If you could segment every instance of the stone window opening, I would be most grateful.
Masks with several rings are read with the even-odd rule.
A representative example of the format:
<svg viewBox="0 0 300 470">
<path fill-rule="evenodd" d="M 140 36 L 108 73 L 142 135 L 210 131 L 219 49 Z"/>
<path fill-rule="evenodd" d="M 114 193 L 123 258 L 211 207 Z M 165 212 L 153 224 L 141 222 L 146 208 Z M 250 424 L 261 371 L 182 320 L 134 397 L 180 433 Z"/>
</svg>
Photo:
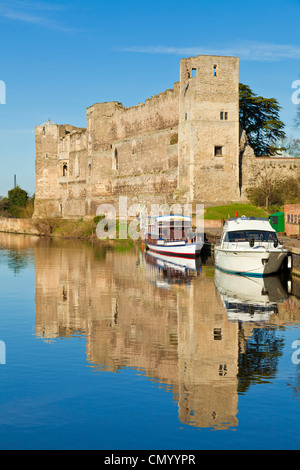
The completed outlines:
<svg viewBox="0 0 300 470">
<path fill-rule="evenodd" d="M 192 68 L 192 78 L 196 77 L 197 73 L 197 69 L 196 68 Z"/>
<path fill-rule="evenodd" d="M 65 162 L 65 164 L 63 164 L 62 173 L 63 173 L 63 177 L 66 177 L 68 173 L 68 166 Z"/>
<path fill-rule="evenodd" d="M 222 340 L 222 329 L 220 328 L 214 328 L 214 340 Z"/>
<path fill-rule="evenodd" d="M 115 169 L 118 170 L 119 166 L 118 152 L 116 147 L 115 149 L 115 155 L 114 153 L 115 159 L 115 163 L 114 161 L 115 165 Z"/>
<path fill-rule="evenodd" d="M 93 164 L 89 163 L 88 168 L 88 176 L 91 176 L 92 170 L 92 165 Z"/>
<path fill-rule="evenodd" d="M 43 127 L 43 133 L 44 137 L 46 133 L 45 131 L 45 127 Z"/>
<path fill-rule="evenodd" d="M 227 364 L 220 364 L 219 367 L 219 376 L 227 376 Z"/>
<path fill-rule="evenodd" d="M 217 75 L 217 65 L 214 65 L 213 68 L 213 76 L 216 77 Z"/>
<path fill-rule="evenodd" d="M 222 156 L 223 152 L 223 147 L 221 146 L 215 146 L 214 149 L 214 156 Z"/>
<path fill-rule="evenodd" d="M 226 111 L 221 111 L 220 114 L 220 120 L 228 120 L 228 112 Z"/>
</svg>

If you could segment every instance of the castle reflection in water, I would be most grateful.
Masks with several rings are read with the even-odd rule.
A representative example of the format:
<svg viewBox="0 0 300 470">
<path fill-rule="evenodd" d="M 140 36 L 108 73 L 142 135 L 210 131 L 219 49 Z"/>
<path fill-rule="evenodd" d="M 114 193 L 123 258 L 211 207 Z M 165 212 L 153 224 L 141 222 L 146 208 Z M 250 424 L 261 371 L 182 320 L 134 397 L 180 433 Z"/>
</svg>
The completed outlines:
<svg viewBox="0 0 300 470">
<path fill-rule="evenodd" d="M 194 426 L 224 429 L 238 425 L 238 396 L 263 374 L 275 375 L 280 348 L 276 341 L 275 330 L 287 324 L 298 324 L 300 319 L 300 302 L 294 292 L 288 294 L 286 286 L 279 277 L 264 280 L 242 279 L 215 272 L 212 261 L 184 263 L 152 256 L 148 253 L 143 253 L 138 245 L 129 248 L 122 244 L 116 247 L 72 241 L 59 241 L 0 234 L 1 246 L 16 250 L 19 254 L 28 247 L 32 247 L 35 267 L 36 315 L 36 336 L 50 342 L 56 338 L 82 334 L 86 339 L 86 355 L 87 365 L 96 371 L 107 370 L 114 372 L 126 367 L 140 371 L 171 393 L 178 405 L 180 421 Z M 259 347 L 264 348 L 264 339 L 273 347 L 264 370 L 265 353 L 259 358 Z M 256 361 L 251 361 L 250 341 L 255 341 Z M 293 292 L 299 285 L 293 283 Z"/>
</svg>

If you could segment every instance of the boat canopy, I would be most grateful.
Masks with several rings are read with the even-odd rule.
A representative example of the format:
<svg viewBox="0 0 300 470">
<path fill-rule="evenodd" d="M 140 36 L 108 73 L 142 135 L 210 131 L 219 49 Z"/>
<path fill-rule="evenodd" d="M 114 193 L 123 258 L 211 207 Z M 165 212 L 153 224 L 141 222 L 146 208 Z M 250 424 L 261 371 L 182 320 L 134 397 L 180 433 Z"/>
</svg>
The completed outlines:
<svg viewBox="0 0 300 470">
<path fill-rule="evenodd" d="M 226 231 L 235 231 L 244 230 L 248 231 L 251 230 L 260 231 L 277 232 L 271 225 L 269 219 L 263 218 L 247 217 L 243 216 L 243 217 L 231 219 L 225 222 L 224 229 Z"/>
</svg>

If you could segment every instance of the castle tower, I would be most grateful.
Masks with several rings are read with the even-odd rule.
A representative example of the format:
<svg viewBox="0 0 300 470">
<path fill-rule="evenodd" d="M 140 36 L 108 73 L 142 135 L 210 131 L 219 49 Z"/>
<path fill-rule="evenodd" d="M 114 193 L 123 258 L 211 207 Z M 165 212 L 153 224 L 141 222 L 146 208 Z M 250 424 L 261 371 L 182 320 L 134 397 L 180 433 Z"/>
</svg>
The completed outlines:
<svg viewBox="0 0 300 470">
<path fill-rule="evenodd" d="M 68 186 L 70 170 L 69 165 L 69 151 L 62 151 L 61 147 L 62 139 L 73 130 L 78 129 L 70 125 L 58 125 L 49 120 L 35 128 L 36 153 L 35 166 L 35 209 L 34 216 L 59 217 L 63 215 L 63 206 L 61 194 L 64 186 Z"/>
<path fill-rule="evenodd" d="M 179 131 L 178 166 L 178 187 L 188 202 L 208 203 L 213 204 L 239 200 L 239 59 L 234 57 L 212 56 L 200 56 L 181 60 L 180 69 Z"/>
<path fill-rule="evenodd" d="M 54 202 L 57 198 L 58 170 L 57 171 L 58 154 L 58 143 L 61 132 L 61 126 L 57 125 L 49 119 L 49 120 L 35 128 L 36 153 L 35 168 L 35 216 L 55 215 L 56 216 L 59 211 L 59 204 Z"/>
</svg>

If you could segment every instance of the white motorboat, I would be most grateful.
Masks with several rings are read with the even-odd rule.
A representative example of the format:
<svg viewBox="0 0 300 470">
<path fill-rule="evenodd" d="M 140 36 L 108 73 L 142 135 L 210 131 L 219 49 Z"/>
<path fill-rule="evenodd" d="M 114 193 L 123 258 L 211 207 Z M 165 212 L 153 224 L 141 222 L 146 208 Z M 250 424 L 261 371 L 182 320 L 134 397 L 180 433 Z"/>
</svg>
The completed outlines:
<svg viewBox="0 0 300 470">
<path fill-rule="evenodd" d="M 163 215 L 165 216 L 150 217 L 143 232 L 143 240 L 150 250 L 163 255 L 180 257 L 185 258 L 194 258 L 199 255 L 203 246 L 204 236 L 193 231 L 191 217 L 176 215 Z"/>
<path fill-rule="evenodd" d="M 215 246 L 215 264 L 216 268 L 233 274 L 241 274 L 247 276 L 257 276 L 259 277 L 273 274 L 279 271 L 287 252 L 279 242 L 275 231 L 270 224 L 269 220 L 258 218 L 241 216 L 243 217 L 230 219 L 224 223 L 220 244 Z"/>
</svg>

